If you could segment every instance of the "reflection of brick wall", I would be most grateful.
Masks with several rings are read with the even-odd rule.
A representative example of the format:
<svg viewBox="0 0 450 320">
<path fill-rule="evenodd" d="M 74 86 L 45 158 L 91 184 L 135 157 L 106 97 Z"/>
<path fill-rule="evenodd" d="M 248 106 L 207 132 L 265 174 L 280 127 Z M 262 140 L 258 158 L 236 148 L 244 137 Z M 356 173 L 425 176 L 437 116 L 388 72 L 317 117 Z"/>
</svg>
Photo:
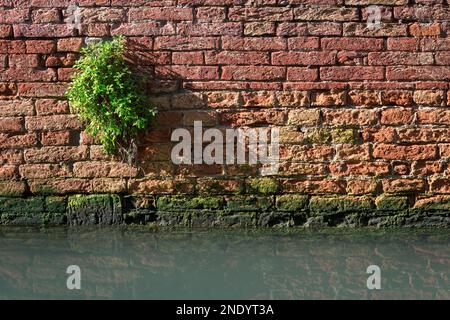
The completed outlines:
<svg viewBox="0 0 450 320">
<path fill-rule="evenodd" d="M 448 244 L 448 233 L 430 235 L 397 233 L 379 233 L 363 234 L 336 233 L 332 235 L 323 233 L 304 236 L 289 235 L 233 232 L 184 233 L 135 233 L 107 232 L 96 229 L 79 234 L 75 233 L 55 232 L 51 234 L 19 233 L 4 230 L 0 243 L 0 299 L 25 298 L 126 298 L 143 299 L 170 298 L 279 299 L 450 299 L 448 271 L 450 251 Z M 66 290 L 67 266 L 77 264 L 81 269 L 81 291 Z M 367 277 L 366 268 L 374 263 L 381 268 L 381 290 L 368 290 L 366 286 Z"/>
<path fill-rule="evenodd" d="M 371 207 L 380 194 L 400 194 L 407 197 L 408 206 L 413 206 L 419 196 L 450 193 L 450 181 L 446 162 L 450 154 L 450 97 L 449 90 L 450 70 L 449 9 L 447 1 L 370 0 L 126 0 L 80 0 L 82 23 L 79 29 L 69 28 L 65 22 L 66 10 L 74 1 L 18 0 L 0 0 L 0 195 L 9 196 L 80 193 L 159 194 L 248 194 L 263 191 L 272 195 L 288 193 L 315 195 L 365 196 Z M 149 92 L 159 109 L 157 120 L 151 131 L 141 139 L 139 167 L 129 167 L 105 155 L 93 139 L 85 135 L 75 115 L 71 115 L 63 96 L 80 48 L 88 37 L 107 37 L 118 34 L 128 36 L 131 59 L 150 75 Z M 170 162 L 171 132 L 174 128 L 193 126 L 193 120 L 202 120 L 204 125 L 219 128 L 246 126 L 277 126 L 281 133 L 281 164 L 279 173 L 269 181 L 270 187 L 252 188 L 255 182 L 248 178 L 258 177 L 256 168 L 233 165 L 211 165 L 175 166 Z M 379 5 L 382 20 L 379 28 L 367 29 L 368 5 Z M 274 205 L 278 198 L 269 196 Z M 438 196 L 438 202 L 449 199 Z"/>
</svg>

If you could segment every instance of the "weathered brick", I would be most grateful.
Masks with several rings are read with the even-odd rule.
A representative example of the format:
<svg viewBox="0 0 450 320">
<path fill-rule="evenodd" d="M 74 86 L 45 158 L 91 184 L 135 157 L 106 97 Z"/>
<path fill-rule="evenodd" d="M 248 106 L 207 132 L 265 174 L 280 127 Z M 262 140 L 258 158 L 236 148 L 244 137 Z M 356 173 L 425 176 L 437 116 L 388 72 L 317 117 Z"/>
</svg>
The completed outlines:
<svg viewBox="0 0 450 320">
<path fill-rule="evenodd" d="M 333 66 L 334 67 L 320 67 L 320 78 L 323 80 L 384 80 L 384 69 L 381 67 L 355 66 L 341 66 L 337 67 Z"/>
<path fill-rule="evenodd" d="M 69 177 L 72 175 L 69 168 L 67 166 L 58 164 L 24 164 L 19 167 L 20 177 L 28 179 L 35 179 L 61 177 Z"/>
<path fill-rule="evenodd" d="M 422 192 L 426 191 L 427 186 L 426 181 L 418 179 L 387 179 L 382 181 L 383 191 L 389 193 L 396 193 L 417 192 Z"/>
<path fill-rule="evenodd" d="M 384 42 L 382 39 L 360 38 L 355 38 L 351 37 L 347 38 L 321 38 L 321 45 L 322 49 L 327 50 L 338 50 L 361 51 L 379 51 L 383 50 L 383 46 Z"/>
<path fill-rule="evenodd" d="M 327 6 L 319 6 L 315 7 L 295 8 L 294 11 L 294 15 L 295 19 L 299 20 L 312 21 L 320 20 L 343 21 L 357 21 L 359 17 L 358 16 L 358 10 L 355 8 L 347 8 Z"/>
<path fill-rule="evenodd" d="M 34 116 L 25 118 L 25 126 L 27 130 L 33 130 L 31 131 L 40 130 L 59 130 L 72 129 L 74 130 L 82 128 L 81 122 L 76 115 L 52 115 L 48 116 Z"/>
<path fill-rule="evenodd" d="M 137 169 L 133 167 L 123 163 L 109 162 L 76 162 L 73 167 L 74 176 L 86 178 L 101 177 L 109 177 L 113 178 L 122 177 L 133 177 L 137 175 Z"/>
<path fill-rule="evenodd" d="M 316 109 L 297 109 L 293 110 L 290 110 L 288 114 L 288 124 L 291 125 L 301 126 L 310 125 L 316 125 L 319 123 L 320 119 L 320 111 Z"/>
<path fill-rule="evenodd" d="M 245 23 L 244 28 L 244 35 L 249 36 L 257 36 L 270 35 L 274 35 L 275 33 L 275 23 L 271 22 L 248 22 L 250 23 Z"/>
<path fill-rule="evenodd" d="M 225 50 L 233 50 L 256 51 L 283 50 L 287 49 L 287 43 L 286 39 L 279 37 L 248 37 L 244 38 L 236 37 L 222 37 L 222 48 Z"/>
<path fill-rule="evenodd" d="M 318 181 L 306 180 L 282 180 L 281 185 L 282 191 L 286 192 L 307 193 L 318 194 L 337 193 L 335 194 L 345 193 L 346 182 L 341 180 L 322 180 Z"/>
<path fill-rule="evenodd" d="M 6 118 L 0 118 L 0 132 L 21 132 L 23 129 L 23 120 L 22 118 L 14 117 L 10 117 Z"/>
<path fill-rule="evenodd" d="M 425 24 L 413 23 L 413 24 L 409 26 L 409 30 L 410 34 L 414 37 L 439 36 L 441 32 L 440 25 L 439 23 Z"/>
<path fill-rule="evenodd" d="M 393 23 L 384 23 L 378 28 L 371 28 L 365 23 L 343 23 L 343 32 L 344 36 L 356 36 L 360 37 L 362 36 L 383 37 L 387 37 L 408 36 L 408 27 L 405 25 Z"/>
<path fill-rule="evenodd" d="M 419 90 L 414 92 L 413 99 L 416 104 L 422 105 L 426 105 L 439 106 L 443 104 L 445 100 L 445 96 L 443 91 L 431 90 Z"/>
<path fill-rule="evenodd" d="M 387 80 L 441 80 L 450 80 L 450 67 L 444 66 L 413 66 L 415 67 L 407 66 L 390 66 L 386 68 L 386 76 Z"/>
<path fill-rule="evenodd" d="M 404 108 L 388 108 L 390 109 L 386 109 L 381 112 L 381 121 L 380 119 L 381 124 L 386 125 L 406 125 L 411 124 L 414 119 L 414 112 L 412 109 Z"/>
<path fill-rule="evenodd" d="M 266 66 L 223 66 L 222 69 L 222 79 L 227 80 L 279 80 L 284 78 L 286 71 L 284 67 Z"/>
<path fill-rule="evenodd" d="M 206 64 L 210 64 L 231 65 L 248 65 L 250 61 L 252 65 L 264 64 L 268 64 L 270 60 L 269 54 L 262 52 L 254 52 L 246 51 L 248 52 L 238 51 L 206 51 L 205 54 L 205 60 Z"/>
<path fill-rule="evenodd" d="M 41 141 L 42 145 L 47 146 L 65 145 L 69 145 L 71 141 L 71 132 L 69 131 L 45 131 L 41 133 Z"/>
<path fill-rule="evenodd" d="M 408 146 L 388 144 L 378 144 L 373 147 L 373 155 L 375 158 L 391 160 L 422 160 L 435 159 L 437 154 L 437 149 L 436 145 L 414 145 Z"/>
<path fill-rule="evenodd" d="M 25 161 L 28 163 L 58 163 L 62 161 L 77 161 L 86 160 L 88 156 L 88 148 L 85 146 L 74 147 L 72 146 L 50 146 L 46 147 L 29 149 L 25 150 L 24 155 Z"/>
<path fill-rule="evenodd" d="M 377 114 L 374 110 L 358 109 L 346 109 L 334 110 L 328 109 L 323 111 L 324 122 L 325 124 L 342 125 L 372 125 L 378 122 L 378 118 Z"/>
<path fill-rule="evenodd" d="M 368 54 L 368 59 L 369 65 L 431 65 L 434 61 L 433 57 L 431 53 L 420 53 L 398 52 L 386 52 L 378 53 L 372 52 Z"/>
</svg>

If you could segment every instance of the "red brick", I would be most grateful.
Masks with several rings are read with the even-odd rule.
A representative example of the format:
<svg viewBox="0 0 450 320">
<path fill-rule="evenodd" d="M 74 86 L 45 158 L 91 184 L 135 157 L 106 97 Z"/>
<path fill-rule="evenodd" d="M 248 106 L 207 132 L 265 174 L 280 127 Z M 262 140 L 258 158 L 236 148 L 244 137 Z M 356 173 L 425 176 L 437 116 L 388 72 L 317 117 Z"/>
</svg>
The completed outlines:
<svg viewBox="0 0 450 320">
<path fill-rule="evenodd" d="M 439 36 L 441 34 L 440 23 L 424 24 L 414 23 L 409 26 L 409 30 L 410 34 L 414 37 Z"/>
<path fill-rule="evenodd" d="M 443 109 L 419 109 L 417 112 L 418 123 L 421 124 L 433 124 L 450 125 L 450 111 Z"/>
<path fill-rule="evenodd" d="M 8 181 L 0 181 L 0 195 L 5 196 L 20 196 L 24 194 L 26 190 L 26 186 L 24 182 L 22 181 L 14 181 L 10 180 Z"/>
<path fill-rule="evenodd" d="M 107 22 L 120 22 L 126 20 L 125 16 L 125 12 L 123 9 L 117 8 L 84 8 L 81 13 L 83 23 L 88 25 L 93 24 Z"/>
<path fill-rule="evenodd" d="M 0 100 L 0 116 L 3 117 L 9 117 L 29 115 L 33 115 L 33 106 L 32 101 L 28 100 Z"/>
<path fill-rule="evenodd" d="M 382 181 L 383 189 L 384 192 L 391 193 L 418 192 L 426 191 L 427 187 L 426 181 L 417 179 L 387 179 Z"/>
<path fill-rule="evenodd" d="M 275 35 L 275 23 L 271 22 L 250 22 L 244 24 L 244 35 L 249 36 Z"/>
<path fill-rule="evenodd" d="M 61 21 L 61 16 L 59 10 L 55 9 L 36 9 L 32 11 L 32 15 L 31 16 L 33 23 L 57 23 Z"/>
<path fill-rule="evenodd" d="M 323 80 L 384 80 L 384 69 L 381 67 L 355 66 L 342 66 L 338 67 L 320 67 L 320 78 Z"/>
<path fill-rule="evenodd" d="M 0 180 L 9 180 L 14 179 L 18 177 L 17 171 L 17 167 L 13 165 L 0 165 Z"/>
<path fill-rule="evenodd" d="M 373 52 L 368 54 L 368 59 L 369 65 L 431 65 L 434 61 L 432 53 L 421 53 L 399 52 L 385 52 L 377 53 Z"/>
<path fill-rule="evenodd" d="M 331 52 L 276 52 L 272 54 L 272 63 L 275 65 L 329 65 L 334 64 L 336 60 L 335 54 Z"/>
<path fill-rule="evenodd" d="M 378 185 L 377 181 L 373 180 L 352 180 L 347 182 L 347 192 L 350 194 L 354 195 L 371 194 L 375 193 L 377 190 Z"/>
<path fill-rule="evenodd" d="M 204 64 L 203 52 L 194 51 L 192 52 L 174 52 L 172 55 L 172 63 L 175 64 L 195 65 L 199 65 Z"/>
<path fill-rule="evenodd" d="M 154 44 L 154 49 L 158 50 L 165 49 L 176 51 L 197 50 L 214 49 L 218 49 L 218 42 L 216 38 L 212 37 L 194 37 L 172 36 L 163 36 L 161 37 L 156 37 Z"/>
<path fill-rule="evenodd" d="M 286 72 L 284 67 L 264 66 L 223 66 L 222 69 L 222 79 L 227 80 L 280 80 L 284 78 Z"/>
<path fill-rule="evenodd" d="M 130 180 L 128 184 L 128 189 L 131 193 L 148 194 L 168 194 L 174 192 L 173 181 L 171 180 L 162 180 L 146 179 L 144 180 Z"/>
<path fill-rule="evenodd" d="M 316 6 L 312 7 L 294 8 L 294 16 L 296 20 L 313 21 L 319 20 L 344 21 L 356 21 L 359 19 L 358 14 L 358 10 L 355 8 L 347 8 L 328 6 Z"/>
<path fill-rule="evenodd" d="M 264 52 L 238 51 L 205 51 L 205 60 L 206 64 L 213 65 L 219 64 L 224 65 L 246 65 L 250 64 L 254 65 L 263 64 L 269 64 L 270 60 L 269 54 Z"/>
<path fill-rule="evenodd" d="M 196 19 L 200 22 L 218 21 L 222 21 L 225 20 L 226 16 L 225 7 L 199 7 L 195 9 L 196 11 Z"/>
<path fill-rule="evenodd" d="M 426 176 L 428 176 L 443 173 L 444 171 L 444 166 L 442 162 L 414 162 L 412 166 L 412 175 L 421 177 Z"/>
<path fill-rule="evenodd" d="M 60 52 L 79 52 L 82 47 L 84 42 L 82 38 L 66 38 L 64 39 L 59 39 L 57 42 L 57 51 Z"/>
<path fill-rule="evenodd" d="M 320 121 L 320 111 L 317 109 L 294 109 L 289 111 L 288 116 L 288 124 L 291 125 L 299 126 L 318 125 Z"/>
<path fill-rule="evenodd" d="M 24 164 L 19 167 L 20 175 L 22 178 L 31 179 L 49 178 L 58 177 L 69 177 L 72 175 L 68 167 L 63 165 L 57 164 Z"/>
<path fill-rule="evenodd" d="M 318 69 L 316 68 L 304 67 L 288 67 L 287 70 L 287 80 L 290 81 L 314 81 L 318 80 Z"/>
<path fill-rule="evenodd" d="M 409 91 L 392 90 L 388 90 L 386 91 L 382 91 L 381 94 L 382 103 L 385 105 L 397 105 L 408 106 L 412 104 L 413 100 L 413 93 Z"/>
<path fill-rule="evenodd" d="M 388 108 L 390 109 L 386 109 L 381 112 L 381 124 L 386 125 L 406 125 L 411 124 L 414 119 L 414 112 L 412 109 L 402 108 Z"/>
<path fill-rule="evenodd" d="M 415 67 L 407 66 L 395 66 L 387 67 L 386 72 L 386 76 L 387 80 L 446 80 L 450 80 L 450 67 L 442 66 L 413 66 Z"/>
<path fill-rule="evenodd" d="M 23 163 L 23 159 L 22 152 L 23 151 L 15 149 L 13 150 L 6 150 L 4 148 L 0 154 L 0 164 L 19 164 Z"/>
<path fill-rule="evenodd" d="M 236 36 L 240 35 L 242 32 L 242 27 L 240 23 L 234 22 L 229 22 L 213 23 L 215 22 L 207 23 L 201 23 L 201 24 L 189 22 L 183 22 L 177 24 L 177 34 L 184 36 L 217 36 L 221 35 Z"/>
<path fill-rule="evenodd" d="M 17 24 L 13 26 L 14 37 L 21 37 L 32 38 L 36 37 L 40 38 L 55 37 L 69 37 L 74 35 L 74 31 L 65 24 L 35 24 L 31 25 L 27 24 Z"/>
<path fill-rule="evenodd" d="M 218 68 L 210 66 L 188 66 L 173 65 L 169 66 L 155 66 L 155 73 L 160 77 L 168 79 L 176 79 L 181 78 L 189 80 L 199 80 L 218 79 L 219 75 Z"/>
<path fill-rule="evenodd" d="M 287 49 L 287 43 L 286 39 L 279 37 L 248 37 L 244 38 L 236 37 L 222 37 L 222 48 L 225 50 L 233 50 L 256 51 L 283 50 Z"/>
<path fill-rule="evenodd" d="M 26 53 L 49 54 L 55 52 L 56 48 L 55 42 L 52 40 L 27 40 L 26 42 L 25 40 L 26 49 Z"/>
<path fill-rule="evenodd" d="M 127 183 L 126 179 L 114 178 L 95 178 L 93 179 L 92 180 L 92 188 L 94 192 L 99 193 L 125 193 L 127 188 L 126 183 Z"/>
<path fill-rule="evenodd" d="M 437 90 L 418 90 L 414 92 L 413 99 L 416 104 L 423 105 L 440 106 L 444 104 L 445 100 L 445 95 L 443 91 Z"/>
<path fill-rule="evenodd" d="M 51 131 L 45 132 L 45 131 L 41 133 L 41 141 L 42 145 L 47 146 L 66 145 L 70 144 L 70 131 Z"/>
<path fill-rule="evenodd" d="M 36 179 L 28 180 L 28 184 L 31 192 L 35 194 L 60 194 L 62 195 L 74 193 L 88 193 L 93 191 L 92 186 L 92 181 L 87 179 L 82 179 L 72 178 L 60 179 L 48 178 L 46 179 Z"/>
<path fill-rule="evenodd" d="M 27 22 L 29 18 L 29 10 L 27 9 L 21 9 L 17 8 L 19 9 L 1 9 L 0 12 L 0 23 L 5 24 L 17 24 Z"/>
<path fill-rule="evenodd" d="M 367 128 L 363 130 L 363 134 L 362 134 L 364 143 L 365 142 L 383 142 L 387 143 L 390 142 L 394 142 L 396 138 L 396 133 L 395 129 L 391 128 L 378 128 L 380 129 L 372 128 Z"/>
<path fill-rule="evenodd" d="M 231 7 L 228 12 L 228 18 L 232 21 L 287 21 L 292 20 L 293 16 L 291 8 L 275 7 Z"/>
<path fill-rule="evenodd" d="M 431 181 L 431 191 L 437 193 L 446 193 L 444 194 L 450 193 L 450 179 L 446 178 L 438 178 Z"/>
<path fill-rule="evenodd" d="M 330 90 L 332 91 L 316 92 L 314 93 L 312 99 L 312 105 L 317 106 L 328 106 L 341 105 L 345 105 L 346 101 L 346 92 L 342 91 Z"/>
<path fill-rule="evenodd" d="M 331 160 L 334 156 L 335 152 L 333 147 L 325 145 L 306 145 L 302 146 L 292 146 L 292 147 L 287 154 L 283 156 L 280 149 L 280 157 L 286 159 L 291 159 L 295 161 L 327 161 Z"/>
<path fill-rule="evenodd" d="M 266 110 L 264 111 L 253 111 L 249 112 L 229 113 L 220 113 L 220 123 L 224 125 L 237 126 L 247 126 L 264 125 L 271 124 L 276 125 L 280 125 L 284 124 L 286 114 L 282 111 L 274 110 Z"/>
<path fill-rule="evenodd" d="M 283 180 L 281 183 L 281 187 L 284 192 L 308 193 L 315 194 L 319 194 L 334 193 L 336 194 L 345 193 L 346 185 L 346 181 L 336 180 L 322 180 L 318 181 L 304 180 Z"/>
<path fill-rule="evenodd" d="M 362 161 L 366 161 L 370 160 L 370 154 L 369 145 L 367 144 L 357 145 L 345 144 L 341 144 L 336 146 L 336 158 L 340 160 Z"/>
<path fill-rule="evenodd" d="M 38 116 L 26 117 L 25 124 L 27 130 L 60 130 L 71 129 L 76 130 L 82 128 L 81 122 L 76 115 L 50 115 L 48 116 Z"/>
<path fill-rule="evenodd" d="M 206 93 L 207 97 L 207 104 L 209 107 L 216 108 L 229 108 L 238 107 L 239 105 L 239 93 L 237 92 L 232 92 L 224 91 L 226 92 L 219 91 L 215 91 L 217 92 L 212 92 Z"/>
<path fill-rule="evenodd" d="M 85 146 L 74 147 L 68 146 L 50 146 L 46 147 L 29 149 L 25 150 L 24 155 L 25 161 L 28 163 L 58 163 L 62 161 L 77 161 L 86 160 L 88 156 L 88 148 Z"/>
<path fill-rule="evenodd" d="M 73 169 L 74 175 L 78 177 L 86 177 L 90 178 L 97 177 L 133 177 L 137 175 L 137 169 L 128 165 L 124 163 L 112 162 L 75 162 Z"/>
<path fill-rule="evenodd" d="M 309 106 L 310 102 L 310 97 L 309 92 L 305 91 L 279 91 L 275 93 L 277 100 L 279 106 L 286 107 L 300 107 Z"/>
<path fill-rule="evenodd" d="M 360 176 L 384 176 L 389 175 L 390 171 L 389 163 L 381 162 L 361 162 L 357 163 L 331 163 L 329 167 L 331 175 L 342 177 Z"/>
<path fill-rule="evenodd" d="M 341 38 L 321 38 L 321 45 L 322 49 L 327 50 L 338 50 L 361 51 L 379 51 L 383 50 L 384 43 L 383 39 L 360 38 L 348 37 L 350 38 L 345 38 L 339 37 Z"/>
<path fill-rule="evenodd" d="M 252 92 L 242 92 L 241 97 L 242 95 L 242 105 L 245 107 L 255 107 L 257 106 L 262 107 L 260 106 L 269 107 L 274 107 L 275 105 L 275 96 L 273 92 L 267 91 L 256 91 Z"/>
<path fill-rule="evenodd" d="M 29 133 L 25 134 L 17 135 L 10 136 L 12 135 L 0 134 L 0 148 L 16 148 L 31 147 L 36 145 L 37 143 L 37 138 L 35 133 Z"/>
<path fill-rule="evenodd" d="M 421 49 L 424 51 L 446 51 L 450 50 L 450 38 L 425 38 L 421 40 Z"/>
<path fill-rule="evenodd" d="M 7 25 L 0 25 L 0 38 L 7 38 L 11 36 L 13 32 L 12 27 L 13 26 Z"/>
<path fill-rule="evenodd" d="M 421 160 L 436 159 L 437 149 L 436 145 L 414 145 L 408 146 L 388 144 L 376 144 L 373 149 L 373 156 L 376 158 L 391 160 Z"/>
<path fill-rule="evenodd" d="M 358 106 L 372 106 L 381 105 L 381 96 L 379 92 L 377 91 L 367 91 L 369 90 L 362 91 L 356 90 L 348 91 L 349 103 Z"/>
<path fill-rule="evenodd" d="M 40 83 L 19 83 L 18 86 L 18 92 L 21 96 L 28 97 L 54 97 L 63 96 L 66 90 L 66 85 L 62 84 Z"/>
<path fill-rule="evenodd" d="M 9 67 L 14 68 L 33 68 L 38 67 L 39 63 L 39 55 L 35 54 L 11 54 L 13 55 L 9 55 Z"/>
<path fill-rule="evenodd" d="M 417 51 L 419 47 L 419 42 L 417 39 L 413 38 L 388 38 L 387 41 L 387 48 L 388 50 L 397 51 Z"/>
<path fill-rule="evenodd" d="M 450 140 L 449 136 L 450 132 L 450 129 L 446 128 L 422 128 L 418 129 L 399 129 L 398 134 L 400 141 L 405 142 L 431 142 L 429 143 L 438 142 L 446 142 Z"/>
<path fill-rule="evenodd" d="M 406 25 L 394 23 L 383 23 L 380 27 L 376 28 L 368 28 L 366 23 L 343 23 L 343 32 L 344 36 L 356 36 L 361 37 L 361 36 L 384 37 L 388 37 L 407 36 L 408 32 L 407 33 L 408 29 Z"/>
<path fill-rule="evenodd" d="M 23 119 L 21 118 L 13 117 L 10 117 L 6 118 L 0 118 L 0 132 L 21 132 L 23 129 Z"/>
<path fill-rule="evenodd" d="M 334 125 L 372 125 L 378 122 L 378 118 L 377 114 L 374 110 L 358 109 L 345 109 L 333 110 L 329 109 L 323 111 L 324 120 L 323 120 L 325 124 Z"/>
</svg>

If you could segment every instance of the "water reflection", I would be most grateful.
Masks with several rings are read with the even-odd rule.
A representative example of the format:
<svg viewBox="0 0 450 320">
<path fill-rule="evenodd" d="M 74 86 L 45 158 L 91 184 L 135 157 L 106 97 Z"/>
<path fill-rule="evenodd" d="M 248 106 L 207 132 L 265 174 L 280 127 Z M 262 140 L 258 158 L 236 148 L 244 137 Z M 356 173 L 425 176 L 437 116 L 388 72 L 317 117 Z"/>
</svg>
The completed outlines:
<svg viewBox="0 0 450 320">
<path fill-rule="evenodd" d="M 370 231 L 321 233 L 268 231 L 260 232 L 239 230 L 229 231 L 214 231 L 194 230 L 157 232 L 123 229 L 67 229 L 36 230 L 9 228 L 0 228 L 0 298 L 79 299 L 117 298 L 130 299 L 380 299 L 450 299 L 450 231 Z M 81 269 L 81 290 L 67 290 L 65 269 L 70 265 L 78 265 Z M 366 270 L 369 265 L 378 265 L 381 269 L 381 290 L 368 290 L 366 286 L 367 277 Z"/>
</svg>

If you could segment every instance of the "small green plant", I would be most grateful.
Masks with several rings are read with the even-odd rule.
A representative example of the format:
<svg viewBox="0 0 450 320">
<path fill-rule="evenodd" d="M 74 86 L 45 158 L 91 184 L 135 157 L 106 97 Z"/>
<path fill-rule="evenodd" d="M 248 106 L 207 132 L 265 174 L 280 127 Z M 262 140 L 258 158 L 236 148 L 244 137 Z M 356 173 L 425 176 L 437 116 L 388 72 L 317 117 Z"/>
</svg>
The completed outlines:
<svg viewBox="0 0 450 320">
<path fill-rule="evenodd" d="M 98 139 L 108 154 L 118 154 L 129 162 L 135 160 L 137 153 L 136 139 L 139 133 L 146 128 L 150 121 L 156 113 L 156 108 L 149 105 L 144 86 L 130 68 L 125 59 L 126 41 L 123 36 L 118 36 L 109 41 L 103 41 L 91 44 L 81 50 L 82 56 L 75 64 L 76 72 L 73 78 L 72 83 L 67 92 L 67 96 L 72 110 L 76 112 L 85 125 L 87 133 Z"/>
</svg>

